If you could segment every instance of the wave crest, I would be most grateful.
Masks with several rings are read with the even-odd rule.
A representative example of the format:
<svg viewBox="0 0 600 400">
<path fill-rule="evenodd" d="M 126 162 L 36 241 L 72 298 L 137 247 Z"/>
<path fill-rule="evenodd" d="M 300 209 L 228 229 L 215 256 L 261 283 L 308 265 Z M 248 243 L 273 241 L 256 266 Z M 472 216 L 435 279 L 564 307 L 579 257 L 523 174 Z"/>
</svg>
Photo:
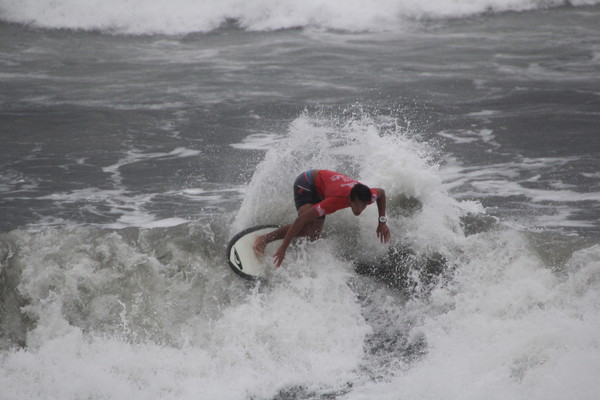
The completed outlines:
<svg viewBox="0 0 600 400">
<path fill-rule="evenodd" d="M 207 0 L 144 0 L 110 0 L 103 2 L 84 0 L 0 0 L 0 19 L 7 22 L 30 24 L 40 28 L 86 30 L 138 35 L 157 34 L 177 35 L 195 32 L 209 32 L 233 21 L 241 28 L 252 31 L 264 31 L 302 27 L 351 31 L 377 31 L 398 29 L 413 21 L 428 19 L 461 18 L 488 12 L 521 11 L 570 5 L 579 6 L 600 4 L 599 0 L 441 0 L 424 2 L 413 0 L 295 0 L 283 2 L 276 0 L 225 0 L 218 2 Z"/>
</svg>

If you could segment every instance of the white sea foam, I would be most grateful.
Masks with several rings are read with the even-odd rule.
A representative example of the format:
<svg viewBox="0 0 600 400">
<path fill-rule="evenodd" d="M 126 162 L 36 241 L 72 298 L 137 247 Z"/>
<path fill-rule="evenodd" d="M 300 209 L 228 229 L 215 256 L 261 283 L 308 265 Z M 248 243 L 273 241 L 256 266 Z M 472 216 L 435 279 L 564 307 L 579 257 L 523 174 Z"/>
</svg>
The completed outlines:
<svg viewBox="0 0 600 400">
<path fill-rule="evenodd" d="M 426 358 L 412 367 L 400 370 L 396 376 L 383 383 L 368 383 L 343 398 L 350 400 L 377 399 L 397 399 L 399 391 L 407 398 L 479 399 L 483 397 L 495 399 L 561 399 L 574 396 L 580 399 L 596 399 L 600 384 L 595 377 L 600 371 L 600 359 L 595 332 L 600 328 L 600 319 L 596 308 L 600 301 L 598 293 L 600 260 L 600 249 L 596 246 L 575 253 L 568 263 L 570 275 L 563 277 L 556 276 L 543 266 L 520 235 L 513 232 L 469 238 L 463 248 L 469 255 L 470 260 L 456 277 L 456 286 L 436 289 L 431 298 L 432 308 L 414 310 L 425 314 L 423 324 L 414 329 L 416 334 L 427 340 L 429 352 Z"/>
<path fill-rule="evenodd" d="M 247 150 L 267 150 L 270 148 L 282 138 L 278 134 L 265 133 L 260 133 L 258 134 L 252 134 L 243 139 L 241 143 L 237 143 L 231 144 L 232 148 Z"/>
<path fill-rule="evenodd" d="M 483 118 L 500 114 L 501 112 L 497 110 L 480 110 L 482 111 L 468 113 L 467 116 L 476 117 L 483 117 Z"/>
<path fill-rule="evenodd" d="M 451 140 L 457 144 L 463 144 L 476 142 L 481 141 L 485 143 L 492 144 L 495 148 L 500 146 L 494 141 L 495 137 L 492 130 L 488 129 L 484 129 L 477 131 L 466 130 L 456 130 L 448 131 L 446 130 L 438 132 L 437 135 L 444 137 Z"/>
<path fill-rule="evenodd" d="M 93 215 L 110 215 L 115 221 L 91 224 L 113 229 L 119 229 L 131 227 L 146 228 L 167 227 L 176 226 L 188 222 L 190 219 L 174 217 L 160 218 L 151 209 L 157 196 L 167 196 L 174 202 L 183 199 L 195 203 L 198 207 L 218 209 L 225 203 L 229 201 L 238 201 L 246 187 L 238 186 L 221 189 L 208 190 L 203 188 L 190 188 L 157 193 L 133 193 L 124 189 L 104 190 L 96 188 L 88 188 L 65 192 L 59 192 L 44 196 L 37 197 L 38 200 L 47 200 L 55 202 L 59 205 L 66 205 L 79 204 L 81 209 Z M 49 218 L 30 226 L 33 228 L 47 226 L 64 225 L 66 221 L 61 218 Z"/>
<path fill-rule="evenodd" d="M 298 398 L 334 397 L 346 400 L 411 398 L 553 400 L 574 397 L 583 400 L 595 400 L 599 391 L 600 355 L 596 333 L 600 330 L 600 247 L 595 245 L 565 256 L 558 273 L 544 263 L 523 232 L 513 229 L 496 229 L 465 237 L 459 217 L 483 211 L 475 201 L 457 201 L 447 194 L 431 148 L 387 120 L 380 121 L 358 112 L 350 119 L 305 113 L 292 122 L 286 135 L 267 151 L 245 192 L 244 202 L 235 216 L 221 216 L 213 223 L 190 223 L 166 230 L 112 231 L 67 226 L 43 229 L 37 232 L 15 231 L 1 236 L 3 284 L 16 275 L 19 281 L 9 291 L 23 300 L 11 316 L 24 312 L 33 323 L 27 326 L 23 349 L 3 350 L 0 359 L 0 383 L 3 398 L 24 400 L 42 398 L 70 399 L 91 398 L 211 399 L 280 398 L 289 390 Z M 393 244 L 383 246 L 375 236 L 376 212 L 372 205 L 358 219 L 344 209 L 326 218 L 327 239 L 311 243 L 299 242 L 289 250 L 282 268 L 271 270 L 269 284 L 248 287 L 229 270 L 221 255 L 228 232 L 260 222 L 285 223 L 295 216 L 289 184 L 297 174 L 310 167 L 341 170 L 371 185 L 386 188 Z M 362 256 L 374 261 L 390 247 L 402 244 L 419 252 L 436 251 L 446 256 L 450 278 L 431 288 L 430 294 L 407 298 L 384 283 L 356 274 L 351 260 Z M 412 214 L 400 212 L 402 195 L 418 199 L 422 206 Z M 394 345 L 404 339 L 411 347 L 421 343 L 422 352 L 394 352 Z M 189 188 L 181 191 L 180 196 L 211 196 L 210 190 Z M 111 173 L 126 163 L 140 159 L 132 156 L 108 168 Z M 383 347 L 379 355 L 370 354 L 370 348 Z"/>
<path fill-rule="evenodd" d="M 577 217 L 578 210 L 576 208 L 564 206 L 553 206 L 551 211 L 535 217 L 535 222 L 537 226 L 554 228 L 554 229 L 563 227 L 566 228 L 593 228 L 597 226 L 597 221 L 588 219 L 587 220 L 583 220 Z"/>
<path fill-rule="evenodd" d="M 482 200 L 488 198 L 518 198 L 528 202 L 527 219 L 536 226 L 548 228 L 593 228 L 598 225 L 595 219 L 584 220 L 582 216 L 587 214 L 586 209 L 591 205 L 600 203 L 600 193 L 597 186 L 582 187 L 570 182 L 565 182 L 552 176 L 549 171 L 565 171 L 565 166 L 578 160 L 573 157 L 558 158 L 548 157 L 540 158 L 525 158 L 504 163 L 488 164 L 483 168 L 477 166 L 464 168 L 458 161 L 449 158 L 440 172 L 444 178 L 444 186 L 447 190 L 456 192 L 455 196 L 462 199 L 476 198 Z M 587 178 L 594 179 L 596 174 L 581 173 Z M 521 210 L 516 211 L 520 214 L 526 211 Z"/>
<path fill-rule="evenodd" d="M 131 0 L 102 2 L 67 0 L 1 0 L 0 5 L 0 17 L 6 21 L 33 24 L 39 27 L 96 30 L 137 34 L 152 34 L 156 33 L 175 34 L 212 31 L 228 21 L 235 20 L 244 28 L 251 30 L 270 30 L 312 26 L 322 28 L 355 31 L 379 31 L 383 29 L 396 29 L 411 20 L 466 17 L 487 12 L 520 11 L 560 6 L 565 4 L 565 0 L 440 0 L 425 2 L 410 0 L 395 1 L 387 0 L 365 0 L 289 1 L 283 3 L 277 0 L 227 0 L 218 2 L 210 1 L 177 0 L 168 2 L 160 0 L 142 1 Z M 598 0 L 572 0 L 568 3 L 576 6 L 598 4 Z"/>
<path fill-rule="evenodd" d="M 524 196 L 534 202 L 553 201 L 565 203 L 571 202 L 590 201 L 600 201 L 600 192 L 576 192 L 569 190 L 548 190 L 527 188 L 516 182 L 511 182 L 503 180 L 499 181 L 489 180 L 473 182 L 470 184 L 477 188 L 479 193 L 486 195 L 505 196 L 503 197 L 514 196 Z"/>
<path fill-rule="evenodd" d="M 147 210 L 153 199 L 159 193 L 139 194 L 132 194 L 123 189 L 111 190 L 103 190 L 95 188 L 87 188 L 69 192 L 59 193 L 38 197 L 39 200 L 49 200 L 61 204 L 81 204 L 81 209 L 93 214 L 106 214 L 114 216 L 117 220 L 100 225 L 108 228 L 119 229 L 130 227 L 139 227 L 148 228 L 174 226 L 190 221 L 182 218 L 168 218 L 162 219 Z M 55 220 L 44 220 L 35 226 L 63 225 L 65 221 L 61 219 Z"/>
<path fill-rule="evenodd" d="M 588 178 L 599 179 L 600 179 L 600 172 L 596 172 L 594 173 L 581 173 L 581 175 Z"/>
<path fill-rule="evenodd" d="M 200 151 L 179 147 L 167 153 L 162 153 L 158 152 L 154 153 L 146 153 L 134 151 L 129 151 L 125 157 L 114 164 L 103 168 L 103 171 L 112 175 L 112 178 L 115 183 L 120 184 L 122 179 L 119 169 L 126 165 L 143 161 L 157 159 L 163 160 L 168 159 L 180 158 L 196 156 L 200 154 Z"/>
<path fill-rule="evenodd" d="M 72 399 L 91 397 L 120 398 L 238 399 L 247 397 L 272 398 L 281 389 L 307 383 L 306 390 L 338 389 L 356 378 L 364 352 L 362 344 L 370 330 L 346 281 L 348 275 L 346 264 L 336 259 L 325 241 L 313 245 L 310 253 L 300 248 L 289 256 L 287 267 L 274 278 L 277 283 L 266 290 L 247 291 L 237 278 L 224 279 L 225 267 L 215 270 L 214 261 L 167 244 L 172 264 L 162 265 L 153 253 L 160 254 L 163 240 L 159 240 L 150 253 L 141 252 L 146 239 L 137 247 L 118 233 L 98 235 L 94 231 L 78 228 L 71 230 L 50 230 L 32 235 L 24 234 L 14 239 L 22 246 L 29 242 L 32 251 L 20 258 L 24 264 L 19 292 L 30 301 L 25 311 L 38 322 L 27 336 L 27 349 L 5 353 L 0 362 L 0 385 L 5 399 L 61 398 Z M 101 335 L 104 330 L 121 332 L 115 335 Z"/>
<path fill-rule="evenodd" d="M 151 211 L 154 199 L 158 196 L 168 196 L 175 200 L 184 198 L 203 206 L 219 207 L 224 201 L 231 200 L 232 192 L 236 197 L 243 188 L 230 187 L 223 189 L 190 188 L 157 193 L 151 192 L 147 193 L 133 192 L 123 185 L 121 171 L 124 166 L 132 164 L 152 160 L 157 161 L 198 156 L 200 151 L 180 147 L 168 152 L 159 152 L 147 153 L 135 151 L 130 151 L 119 161 L 102 169 L 106 173 L 110 174 L 114 189 L 103 189 L 92 187 L 63 192 L 58 192 L 36 198 L 40 200 L 47 200 L 55 202 L 60 205 L 67 204 L 80 204 L 80 208 L 92 215 L 110 215 L 114 221 L 101 223 L 103 227 L 117 229 L 136 227 L 149 229 L 159 227 L 170 227 L 189 222 L 189 218 L 171 217 L 161 218 Z M 53 222 L 46 220 L 42 223 L 53 225 L 64 222 L 61 218 Z"/>
<path fill-rule="evenodd" d="M 33 190 L 39 185 L 29 177 L 17 171 L 11 170 L 5 170 L 0 173 L 0 193 L 4 195 L 10 194 L 12 196 L 18 195 L 19 192 Z"/>
</svg>

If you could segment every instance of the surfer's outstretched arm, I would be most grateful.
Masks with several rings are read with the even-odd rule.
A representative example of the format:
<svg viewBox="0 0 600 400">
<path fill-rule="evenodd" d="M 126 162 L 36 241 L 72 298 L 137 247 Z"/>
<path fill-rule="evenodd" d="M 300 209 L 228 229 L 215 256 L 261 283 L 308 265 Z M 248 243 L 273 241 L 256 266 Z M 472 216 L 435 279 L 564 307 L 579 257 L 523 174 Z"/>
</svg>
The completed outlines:
<svg viewBox="0 0 600 400">
<path fill-rule="evenodd" d="M 290 242 L 294 237 L 305 236 L 309 237 L 312 240 L 316 240 L 320 235 L 323 225 L 323 219 L 318 219 L 318 214 L 311 203 L 301 206 L 298 212 L 299 214 L 294 223 L 285 225 L 270 233 L 257 237 L 253 245 L 255 252 L 259 255 L 264 255 L 265 248 L 270 242 L 283 239 L 285 238 L 296 222 L 302 225 L 294 235 L 290 237 Z M 299 222 L 301 215 L 305 218 Z M 312 209 L 315 213 L 311 212 Z M 308 213 L 308 215 L 303 215 Z"/>
<path fill-rule="evenodd" d="M 280 266 L 285 256 L 286 251 L 293 238 L 300 236 L 306 236 L 313 237 L 319 232 L 311 232 L 315 229 L 305 229 L 309 223 L 317 219 L 320 216 L 314 207 L 307 207 L 307 210 L 301 213 L 289 227 L 283 239 L 283 242 L 273 256 L 276 268 Z"/>
<path fill-rule="evenodd" d="M 378 194 L 377 200 L 376 204 L 378 209 L 378 224 L 376 232 L 378 237 L 382 243 L 387 243 L 390 238 L 390 232 L 387 226 L 386 207 L 386 197 L 384 189 L 379 188 L 375 188 Z"/>
</svg>

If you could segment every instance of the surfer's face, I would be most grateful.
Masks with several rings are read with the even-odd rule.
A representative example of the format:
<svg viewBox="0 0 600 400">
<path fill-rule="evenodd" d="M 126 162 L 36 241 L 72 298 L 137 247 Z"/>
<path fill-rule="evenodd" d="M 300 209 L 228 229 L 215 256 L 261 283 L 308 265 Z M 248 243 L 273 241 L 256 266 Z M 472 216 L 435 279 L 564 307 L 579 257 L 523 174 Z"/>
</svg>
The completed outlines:
<svg viewBox="0 0 600 400">
<path fill-rule="evenodd" d="M 357 199 L 357 200 L 352 201 L 351 199 L 350 204 L 350 206 L 354 215 L 356 216 L 360 215 L 367 206 L 369 202 L 365 202 Z"/>
</svg>

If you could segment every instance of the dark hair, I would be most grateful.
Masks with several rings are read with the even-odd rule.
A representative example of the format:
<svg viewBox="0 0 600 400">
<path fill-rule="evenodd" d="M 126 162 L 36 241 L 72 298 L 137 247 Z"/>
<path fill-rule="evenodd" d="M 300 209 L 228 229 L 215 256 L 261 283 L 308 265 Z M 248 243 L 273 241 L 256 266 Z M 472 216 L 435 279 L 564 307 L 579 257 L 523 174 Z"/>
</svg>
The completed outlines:
<svg viewBox="0 0 600 400">
<path fill-rule="evenodd" d="M 363 184 L 359 183 L 357 183 L 351 190 L 350 195 L 350 199 L 351 201 L 360 200 L 364 202 L 370 202 L 372 197 L 371 191 L 369 187 Z"/>
</svg>

